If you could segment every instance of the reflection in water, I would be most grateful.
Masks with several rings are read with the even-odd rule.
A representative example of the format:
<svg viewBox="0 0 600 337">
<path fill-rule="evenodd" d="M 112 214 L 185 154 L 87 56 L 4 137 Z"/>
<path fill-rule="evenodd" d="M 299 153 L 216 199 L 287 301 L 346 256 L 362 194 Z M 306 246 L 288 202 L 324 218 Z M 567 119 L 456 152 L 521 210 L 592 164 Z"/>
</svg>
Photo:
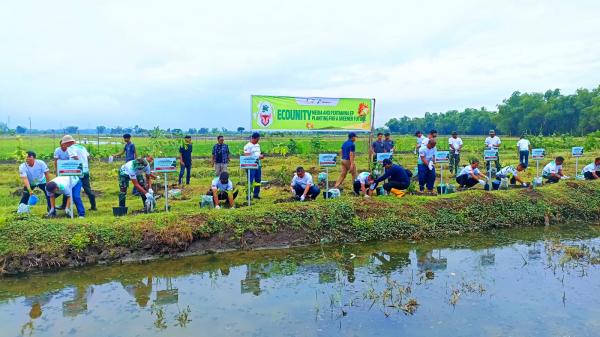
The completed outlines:
<svg viewBox="0 0 600 337">
<path fill-rule="evenodd" d="M 600 242 L 598 228 L 584 226 L 576 231 L 539 229 L 468 235 L 464 237 L 421 243 L 388 242 L 221 254 L 137 264 L 96 267 L 50 274 L 0 279 L 0 325 L 9 335 L 74 335 L 99 336 L 160 335 L 163 330 L 170 336 L 184 336 L 199 331 L 208 336 L 259 335 L 321 336 L 336 335 L 358 336 L 393 335 L 399 331 L 418 336 L 458 335 L 465 336 L 496 335 L 585 335 L 600 328 Z"/>
</svg>

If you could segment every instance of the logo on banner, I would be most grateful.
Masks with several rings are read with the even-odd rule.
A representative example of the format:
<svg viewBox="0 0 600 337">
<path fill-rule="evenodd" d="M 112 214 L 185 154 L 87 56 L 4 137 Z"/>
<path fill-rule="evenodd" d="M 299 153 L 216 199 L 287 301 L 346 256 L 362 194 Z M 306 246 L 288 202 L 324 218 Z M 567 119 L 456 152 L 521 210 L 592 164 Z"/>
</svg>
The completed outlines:
<svg viewBox="0 0 600 337">
<path fill-rule="evenodd" d="M 272 104 L 266 101 L 262 101 L 258 103 L 258 109 L 257 116 L 258 114 L 257 122 L 263 127 L 269 127 L 273 122 L 273 113 L 274 109 Z"/>
<path fill-rule="evenodd" d="M 362 117 L 367 115 L 369 111 L 369 106 L 365 103 L 360 103 L 358 109 L 358 115 Z"/>
</svg>

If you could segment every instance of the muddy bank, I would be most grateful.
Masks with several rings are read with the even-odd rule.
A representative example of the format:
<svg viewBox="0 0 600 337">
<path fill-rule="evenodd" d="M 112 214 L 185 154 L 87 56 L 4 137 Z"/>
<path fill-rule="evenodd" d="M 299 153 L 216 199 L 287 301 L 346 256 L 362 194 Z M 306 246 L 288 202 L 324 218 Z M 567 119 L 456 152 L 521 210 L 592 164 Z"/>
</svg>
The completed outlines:
<svg viewBox="0 0 600 337">
<path fill-rule="evenodd" d="M 144 260 L 161 257 L 211 253 L 234 250 L 250 250 L 274 247 L 280 248 L 332 242 L 353 242 L 374 240 L 435 238 L 497 228 L 539 226 L 581 221 L 597 225 L 600 219 L 600 182 L 572 182 L 545 187 L 535 191 L 523 190 L 492 192 L 472 191 L 437 197 L 376 198 L 369 200 L 358 198 L 346 198 L 308 203 L 281 203 L 234 210 L 201 210 L 193 214 L 179 214 L 175 213 L 143 215 L 133 218 L 104 219 L 102 223 L 75 222 L 71 223 L 32 217 L 6 219 L 0 226 L 0 274 L 13 274 L 36 271 L 44 271 L 88 265 Z"/>
</svg>

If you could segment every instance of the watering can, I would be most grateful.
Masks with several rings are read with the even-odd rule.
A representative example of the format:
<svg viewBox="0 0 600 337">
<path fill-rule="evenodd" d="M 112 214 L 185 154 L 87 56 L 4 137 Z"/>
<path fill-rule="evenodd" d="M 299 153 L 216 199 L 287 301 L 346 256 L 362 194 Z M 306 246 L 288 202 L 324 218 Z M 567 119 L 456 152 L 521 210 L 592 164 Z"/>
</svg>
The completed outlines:
<svg viewBox="0 0 600 337">
<path fill-rule="evenodd" d="M 36 205 L 39 200 L 39 199 L 36 195 L 32 194 L 29 198 L 28 203 L 29 206 L 33 206 Z"/>
</svg>

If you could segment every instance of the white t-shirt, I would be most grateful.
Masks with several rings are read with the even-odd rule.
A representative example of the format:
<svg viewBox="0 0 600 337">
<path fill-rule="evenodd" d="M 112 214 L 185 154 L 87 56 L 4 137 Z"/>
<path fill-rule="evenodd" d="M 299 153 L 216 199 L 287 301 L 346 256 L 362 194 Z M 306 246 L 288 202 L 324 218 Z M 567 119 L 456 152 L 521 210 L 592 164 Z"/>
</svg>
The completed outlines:
<svg viewBox="0 0 600 337">
<path fill-rule="evenodd" d="M 595 172 L 600 171 L 600 165 L 595 165 L 595 163 L 591 163 L 589 164 L 583 168 L 582 173 L 583 174 L 585 174 L 587 172 Z"/>
<path fill-rule="evenodd" d="M 546 165 L 545 166 L 542 171 L 543 175 L 547 175 L 556 174 L 562 169 L 562 165 L 557 165 L 554 160 Z"/>
<path fill-rule="evenodd" d="M 517 142 L 517 146 L 519 150 L 520 151 L 529 151 L 530 143 L 527 139 L 521 139 Z"/>
<path fill-rule="evenodd" d="M 438 148 L 434 147 L 430 149 L 425 145 L 424 146 L 423 144 L 419 150 L 419 157 L 418 162 L 419 164 L 423 164 L 421 157 L 424 156 L 425 158 L 428 162 L 434 159 L 437 149 Z"/>
<path fill-rule="evenodd" d="M 485 145 L 490 149 L 496 149 L 498 148 L 501 143 L 501 141 L 499 137 L 497 136 L 493 136 L 495 137 L 487 137 L 485 140 Z M 498 147 L 496 147 L 497 145 Z"/>
<path fill-rule="evenodd" d="M 63 160 L 67 160 L 72 159 L 77 156 L 71 145 L 71 147 L 68 147 L 66 151 L 62 151 L 61 147 L 57 147 L 54 152 L 54 159 Z"/>
<path fill-rule="evenodd" d="M 217 177 L 213 179 L 212 183 L 211 188 L 215 188 L 219 191 L 221 192 L 224 191 L 232 191 L 233 189 L 233 185 L 230 179 L 226 184 L 224 184 L 220 181 L 219 177 Z"/>
<path fill-rule="evenodd" d="M 458 154 L 460 152 L 460 148 L 463 144 L 463 142 L 461 138 L 459 137 L 455 138 L 451 137 L 449 139 L 449 145 L 451 145 L 453 146 L 455 150 L 454 149 L 455 154 Z M 452 149 L 449 150 L 452 151 Z"/>
<path fill-rule="evenodd" d="M 480 172 L 478 168 L 473 169 L 471 166 L 472 165 L 467 165 L 461 170 L 459 175 L 457 176 L 461 176 L 466 174 L 470 176 L 472 172 L 475 175 L 479 175 L 480 173 Z"/>
<path fill-rule="evenodd" d="M 67 149 L 72 149 L 75 153 L 77 156 L 79 160 L 81 160 L 84 174 L 85 173 L 89 173 L 89 165 L 88 158 L 90 154 L 84 146 L 79 144 L 75 144 L 70 147 Z"/>
<path fill-rule="evenodd" d="M 362 184 L 367 185 L 368 183 L 368 177 L 369 177 L 371 173 L 369 172 L 362 172 L 357 176 L 356 181 L 360 182 Z"/>
<path fill-rule="evenodd" d="M 31 168 L 27 163 L 22 163 L 19 167 L 19 173 L 20 177 L 27 177 L 28 180 L 31 186 L 42 184 L 46 183 L 45 173 L 49 171 L 47 164 L 43 161 L 39 160 L 35 160 L 34 164 Z"/>
<path fill-rule="evenodd" d="M 54 194 L 62 194 L 68 197 L 72 196 L 71 195 L 71 190 L 79 181 L 79 177 L 60 176 L 51 180 L 51 181 L 56 183 L 58 187 L 57 192 L 56 190 Z M 52 193 L 46 193 L 50 196 L 52 196 Z"/>
<path fill-rule="evenodd" d="M 137 164 L 137 160 L 132 160 L 128 162 L 121 166 L 120 170 L 120 174 L 124 175 L 128 175 L 130 179 L 137 180 L 137 176 L 145 174 L 150 175 L 151 171 L 150 165 L 145 165 L 145 166 L 138 163 Z"/>
<path fill-rule="evenodd" d="M 294 176 L 291 182 L 291 186 L 296 186 L 294 185 L 299 184 L 302 188 L 306 188 L 307 185 L 314 185 L 312 176 L 309 172 L 305 172 L 304 177 L 301 178 L 296 175 L 298 174 L 294 174 Z"/>
<path fill-rule="evenodd" d="M 496 173 L 496 177 L 501 178 L 506 178 L 511 176 L 516 177 L 518 176 L 518 172 L 516 168 L 513 166 L 508 166 L 501 169 L 501 170 Z"/>
<path fill-rule="evenodd" d="M 261 153 L 260 145 L 259 143 L 253 144 L 252 142 L 248 142 L 244 147 L 244 153 L 251 153 L 249 154 L 256 157 L 260 157 Z"/>
<path fill-rule="evenodd" d="M 427 139 L 428 141 L 428 138 L 423 135 L 419 136 L 421 137 L 417 137 L 416 142 L 416 143 L 419 147 L 419 148 L 423 145 L 423 141 Z"/>
</svg>

